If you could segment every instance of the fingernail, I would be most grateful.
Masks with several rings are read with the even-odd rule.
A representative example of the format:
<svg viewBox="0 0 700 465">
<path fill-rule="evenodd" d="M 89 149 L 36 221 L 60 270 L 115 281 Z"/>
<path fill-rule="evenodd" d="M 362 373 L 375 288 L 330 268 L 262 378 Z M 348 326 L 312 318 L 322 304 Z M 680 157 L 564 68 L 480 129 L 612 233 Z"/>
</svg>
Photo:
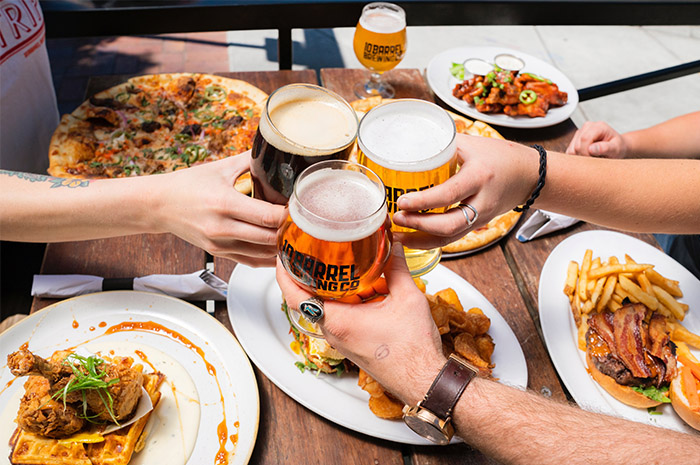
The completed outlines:
<svg viewBox="0 0 700 465">
<path fill-rule="evenodd" d="M 393 220 L 396 224 L 396 222 L 403 224 L 405 220 L 405 213 L 402 211 L 397 211 L 393 216 Z"/>
<path fill-rule="evenodd" d="M 599 145 L 595 144 L 592 144 L 589 148 L 589 152 L 594 155 L 599 155 L 600 153 L 600 149 Z"/>
<path fill-rule="evenodd" d="M 397 241 L 395 241 L 392 246 L 392 250 L 391 251 L 393 255 L 398 256 L 404 255 L 403 254 L 403 246 L 401 242 Z"/>
<path fill-rule="evenodd" d="M 410 208 L 410 206 L 412 199 L 415 195 L 408 193 L 410 194 L 405 194 L 399 197 L 398 201 L 397 199 L 397 204 L 398 208 L 402 209 L 406 209 Z"/>
</svg>

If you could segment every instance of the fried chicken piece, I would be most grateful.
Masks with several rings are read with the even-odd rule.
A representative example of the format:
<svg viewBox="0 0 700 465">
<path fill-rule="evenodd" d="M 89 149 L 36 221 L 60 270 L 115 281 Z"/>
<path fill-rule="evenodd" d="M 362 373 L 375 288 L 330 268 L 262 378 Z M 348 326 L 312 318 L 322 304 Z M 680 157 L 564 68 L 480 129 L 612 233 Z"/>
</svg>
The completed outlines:
<svg viewBox="0 0 700 465">
<path fill-rule="evenodd" d="M 62 378 L 71 376 L 73 373 L 71 368 L 63 363 L 66 357 L 72 353 L 69 351 L 56 351 L 48 360 L 38 356 L 25 349 L 22 349 L 7 356 L 7 360 L 8 366 L 12 374 L 16 376 L 35 375 L 41 376 L 47 378 L 52 384 L 61 380 Z"/>
<path fill-rule="evenodd" d="M 25 383 L 25 393 L 21 400 L 17 420 L 19 426 L 26 431 L 32 433 L 52 438 L 61 438 L 69 436 L 83 428 L 84 420 L 78 416 L 77 411 L 72 405 L 51 398 L 50 385 L 48 380 L 41 376 L 30 376 Z"/>
<path fill-rule="evenodd" d="M 127 418 L 135 410 L 141 395 L 141 387 L 143 383 L 143 377 L 142 373 L 132 368 L 133 359 L 129 357 L 118 357 L 113 359 L 113 363 L 105 363 L 99 366 L 99 369 L 105 370 L 106 374 L 103 379 L 106 383 L 116 378 L 120 381 L 106 389 L 112 397 L 112 411 L 117 422 Z M 113 419 L 103 400 L 109 405 L 109 400 L 100 394 L 100 390 L 86 390 L 86 397 L 89 409 L 97 415 L 97 421 L 113 422 Z"/>
<path fill-rule="evenodd" d="M 67 403 L 82 402 L 84 393 L 90 413 L 96 415 L 96 420 L 110 422 L 119 421 L 129 416 L 135 409 L 141 396 L 141 387 L 143 383 L 143 375 L 138 371 L 132 368 L 133 359 L 126 357 L 119 357 L 114 359 L 114 363 L 105 362 L 97 366 L 98 371 L 105 371 L 105 375 L 102 379 L 107 383 L 115 379 L 120 381 L 104 389 L 87 389 L 68 393 L 64 398 Z M 75 376 L 70 365 L 65 360 L 73 352 L 67 351 L 57 351 L 47 360 L 33 354 L 27 350 L 20 350 L 8 356 L 8 366 L 14 375 L 19 376 L 31 374 L 46 378 L 50 386 L 50 391 L 52 395 L 63 390 L 68 384 L 73 382 Z M 86 373 L 85 369 L 76 363 L 75 367 Z M 111 408 L 114 417 L 109 413 Z"/>
<path fill-rule="evenodd" d="M 532 90 L 541 98 L 547 101 L 551 106 L 563 106 L 567 101 L 568 97 L 567 93 L 559 91 L 558 87 L 556 84 L 539 81 L 533 81 L 525 83 L 524 88 L 526 90 Z"/>
</svg>

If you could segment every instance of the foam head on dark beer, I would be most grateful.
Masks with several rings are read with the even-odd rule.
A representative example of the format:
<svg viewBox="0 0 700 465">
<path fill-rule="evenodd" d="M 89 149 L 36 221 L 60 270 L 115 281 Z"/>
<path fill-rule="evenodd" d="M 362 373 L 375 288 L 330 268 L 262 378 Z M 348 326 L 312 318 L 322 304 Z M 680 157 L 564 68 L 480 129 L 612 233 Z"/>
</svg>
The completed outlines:
<svg viewBox="0 0 700 465">
<path fill-rule="evenodd" d="M 336 152 L 354 141 L 357 128 L 357 118 L 351 107 L 336 95 L 319 89 L 300 86 L 289 90 L 271 101 L 268 107 L 270 122 L 263 117 L 260 122 L 260 132 L 267 142 L 284 152 L 306 156 L 325 155 Z"/>
</svg>

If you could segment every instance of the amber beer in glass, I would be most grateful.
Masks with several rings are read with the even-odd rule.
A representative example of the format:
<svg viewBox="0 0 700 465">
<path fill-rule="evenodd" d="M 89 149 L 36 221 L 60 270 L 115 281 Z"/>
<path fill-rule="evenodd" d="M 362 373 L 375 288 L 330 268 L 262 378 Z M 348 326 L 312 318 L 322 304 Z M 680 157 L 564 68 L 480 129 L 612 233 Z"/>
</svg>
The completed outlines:
<svg viewBox="0 0 700 465">
<path fill-rule="evenodd" d="M 252 150 L 251 173 L 253 184 L 253 197 L 279 204 L 286 204 L 292 193 L 295 180 L 304 169 L 317 162 L 332 159 L 347 159 L 351 153 L 356 136 L 358 124 L 356 114 L 350 105 L 341 97 L 333 92 L 318 86 L 307 84 L 291 84 L 278 89 L 270 95 L 264 109 L 254 141 Z"/>
<path fill-rule="evenodd" d="M 306 169 L 298 178 L 289 201 L 289 216 L 278 232 L 278 254 L 285 269 L 299 284 L 314 294 L 323 298 L 340 298 L 353 295 L 370 286 L 382 273 L 390 253 L 391 237 L 387 227 L 387 211 L 383 185 L 379 177 L 368 169 L 356 163 L 340 160 L 320 162 Z"/>
<path fill-rule="evenodd" d="M 381 80 L 381 74 L 392 69 L 398 65 L 403 58 L 406 50 L 406 20 L 404 10 L 397 5 L 383 2 L 369 3 L 364 7 L 356 28 L 353 43 L 354 52 L 360 63 L 371 72 L 369 81 L 357 84 L 354 89 L 357 96 L 363 98 L 379 95 L 386 98 L 394 97 L 394 90 L 392 86 Z"/>
<path fill-rule="evenodd" d="M 383 104 L 370 110 L 361 120 L 358 135 L 359 162 L 376 172 L 385 184 L 388 211 L 391 216 L 397 211 L 397 199 L 405 193 L 424 190 L 444 182 L 456 172 L 456 133 L 454 121 L 446 111 L 434 104 L 423 100 L 403 99 Z M 438 263 L 441 257 L 441 249 L 419 250 L 406 248 L 405 252 L 408 266 L 413 276 L 420 276 L 432 270 Z M 393 225 L 392 230 L 398 232 L 410 232 L 414 230 Z M 446 208 L 427 210 L 436 213 L 444 212 Z"/>
</svg>

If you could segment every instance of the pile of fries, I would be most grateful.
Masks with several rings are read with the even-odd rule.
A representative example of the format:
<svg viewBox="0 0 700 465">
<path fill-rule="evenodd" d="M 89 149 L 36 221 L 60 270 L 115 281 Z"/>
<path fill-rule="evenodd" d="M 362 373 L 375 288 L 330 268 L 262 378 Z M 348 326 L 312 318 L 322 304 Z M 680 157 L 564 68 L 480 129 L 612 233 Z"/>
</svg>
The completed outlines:
<svg viewBox="0 0 700 465">
<path fill-rule="evenodd" d="M 674 342 L 684 342 L 700 349 L 700 336 L 689 331 L 680 324 L 689 309 L 688 305 L 677 300 L 683 296 L 678 282 L 665 277 L 656 271 L 652 264 L 639 264 L 625 253 L 625 262 L 621 263 L 617 257 L 611 256 L 607 262 L 602 262 L 600 257 L 592 258 L 592 249 L 586 249 L 580 268 L 577 261 L 571 261 L 568 267 L 564 290 L 570 301 L 572 314 L 578 329 L 578 345 L 581 350 L 586 351 L 585 335 L 588 328 L 587 319 L 590 314 L 608 310 L 614 312 L 623 306 L 622 302 L 626 299 L 633 303 L 642 303 L 653 312 L 657 312 L 665 316 L 673 331 L 671 338 Z"/>
<path fill-rule="evenodd" d="M 480 370 L 481 376 L 490 377 L 495 365 L 490 361 L 495 345 L 488 331 L 490 327 L 490 320 L 480 309 L 475 307 L 465 311 L 455 291 L 450 288 L 444 289 L 433 295 L 427 294 L 425 286 L 421 279 L 416 279 L 417 286 L 425 293 L 431 309 L 431 313 L 442 339 L 443 353 L 448 357 L 452 352 L 462 357 Z M 365 372 L 361 368 L 359 372 L 358 385 L 370 394 L 369 405 L 372 412 L 380 418 L 391 419 L 401 419 L 404 404 L 395 398 Z"/>
</svg>

